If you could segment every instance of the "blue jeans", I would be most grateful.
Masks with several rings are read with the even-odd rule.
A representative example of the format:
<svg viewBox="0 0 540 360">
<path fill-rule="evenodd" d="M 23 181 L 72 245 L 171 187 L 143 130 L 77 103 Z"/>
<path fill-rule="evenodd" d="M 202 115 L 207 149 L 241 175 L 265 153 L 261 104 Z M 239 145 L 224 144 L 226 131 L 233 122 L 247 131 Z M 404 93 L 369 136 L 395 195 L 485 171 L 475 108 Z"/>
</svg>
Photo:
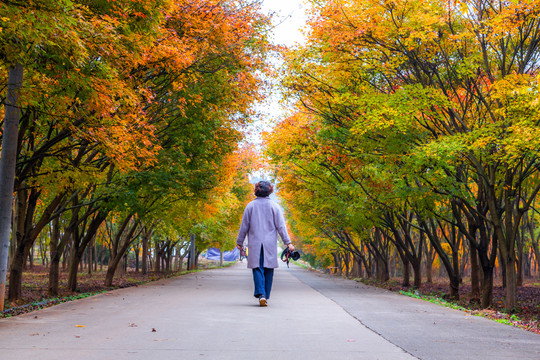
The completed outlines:
<svg viewBox="0 0 540 360">
<path fill-rule="evenodd" d="M 274 272 L 274 268 L 266 268 L 263 266 L 264 262 L 264 251 L 262 245 L 261 247 L 260 260 L 258 268 L 252 268 L 254 284 L 254 296 L 257 298 L 264 297 L 267 299 L 269 299 L 272 286 Z"/>
</svg>

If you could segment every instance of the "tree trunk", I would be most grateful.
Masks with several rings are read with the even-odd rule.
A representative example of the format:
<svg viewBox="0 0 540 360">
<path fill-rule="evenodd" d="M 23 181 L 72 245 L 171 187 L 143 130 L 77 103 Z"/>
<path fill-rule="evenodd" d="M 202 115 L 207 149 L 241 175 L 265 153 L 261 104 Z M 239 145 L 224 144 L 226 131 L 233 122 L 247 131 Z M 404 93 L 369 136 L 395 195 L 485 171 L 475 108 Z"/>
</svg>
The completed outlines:
<svg viewBox="0 0 540 360">
<path fill-rule="evenodd" d="M 472 298 L 475 299 L 479 299 L 480 297 L 479 275 L 479 271 L 478 256 L 476 248 L 469 242 L 469 252 L 471 268 L 471 276 Z"/>
<path fill-rule="evenodd" d="M 185 256 L 186 256 L 186 252 L 183 253 L 185 254 L 181 254 L 181 249 L 182 251 L 183 247 L 179 246 L 178 245 L 177 250 L 179 258 L 178 263 L 178 271 L 181 272 L 183 268 L 183 264 Z"/>
<path fill-rule="evenodd" d="M 452 256 L 453 272 L 452 274 L 448 274 L 450 279 L 450 296 L 452 299 L 459 300 L 459 288 L 461 281 L 460 267 L 459 258 L 459 242 L 454 246 L 452 248 Z"/>
<path fill-rule="evenodd" d="M 458 276 L 453 276 L 450 276 L 450 298 L 453 299 L 458 300 L 459 298 L 459 288 L 460 280 Z"/>
<path fill-rule="evenodd" d="M 8 295 L 9 300 L 14 301 L 21 298 L 22 294 L 22 279 L 23 273 L 24 263 L 26 259 L 25 251 L 24 247 L 18 246 L 15 253 L 10 270 L 10 283 Z"/>
<path fill-rule="evenodd" d="M 343 256 L 345 268 L 345 277 L 347 277 L 347 279 L 350 275 L 350 257 L 349 253 L 345 253 Z"/>
<path fill-rule="evenodd" d="M 536 242 L 533 239 L 532 245 L 535 256 L 536 264 L 536 276 L 539 277 L 540 277 L 540 249 L 538 243 L 538 238 Z"/>
<path fill-rule="evenodd" d="M 490 306 L 492 302 L 493 296 L 493 267 L 483 267 L 483 272 L 482 291 L 482 295 L 481 304 L 482 308 L 486 308 Z"/>
<path fill-rule="evenodd" d="M 22 296 L 22 276 L 26 260 L 24 246 L 24 232 L 28 195 L 28 191 L 24 189 L 25 185 L 23 183 L 22 188 L 15 194 L 15 212 L 12 233 L 13 250 L 11 254 L 10 265 L 10 273 L 8 297 L 12 302 L 18 299 Z"/>
<path fill-rule="evenodd" d="M 524 240 L 523 238 L 524 234 L 523 227 L 522 225 L 522 230 L 518 236 L 516 237 L 517 241 L 517 245 L 516 247 L 517 253 L 516 266 L 517 264 L 516 282 L 516 286 L 523 286 L 523 257 L 524 245 L 523 247 Z"/>
<path fill-rule="evenodd" d="M 223 265 L 223 251 L 220 247 L 220 262 L 219 266 L 222 267 Z"/>
<path fill-rule="evenodd" d="M 134 249 L 135 261 L 135 272 L 138 273 L 139 271 L 139 256 L 140 248 L 138 246 Z"/>
<path fill-rule="evenodd" d="M 32 189 L 25 204 L 26 209 L 24 217 L 24 226 L 21 226 L 16 235 L 17 239 L 17 245 L 15 254 L 10 271 L 10 284 L 8 298 L 13 301 L 21 298 L 22 292 L 22 282 L 23 270 L 26 260 L 35 241 L 40 232 L 51 219 L 51 216 L 62 200 L 64 194 L 57 195 L 46 208 L 43 212 L 38 221 L 34 224 L 34 213 L 37 206 L 37 202 L 40 194 L 36 189 Z M 22 194 L 26 192 L 19 192 Z"/>
<path fill-rule="evenodd" d="M 51 296 L 58 296 L 59 271 L 59 264 L 61 252 L 58 251 L 58 247 L 60 235 L 60 230 L 59 219 L 57 216 L 52 223 L 52 229 L 50 239 L 50 258 L 49 277 L 48 294 Z"/>
<path fill-rule="evenodd" d="M 100 271 L 103 271 L 103 267 L 104 259 L 105 248 L 102 246 L 100 250 L 100 258 L 99 262 L 100 266 Z"/>
<path fill-rule="evenodd" d="M 355 255 L 353 255 L 353 262 L 352 266 L 351 275 L 353 278 L 359 278 L 361 277 L 360 270 L 361 265 L 359 257 Z"/>
<path fill-rule="evenodd" d="M 426 282 L 429 283 L 433 283 L 433 262 L 435 258 L 435 251 L 433 247 L 428 244 L 430 243 L 426 241 L 424 244 L 425 244 L 425 250 L 426 258 L 425 256 L 426 266 Z"/>
<path fill-rule="evenodd" d="M 506 260 L 502 254 L 502 251 L 499 247 L 499 269 L 500 273 L 499 273 L 502 279 L 502 285 L 505 290 L 507 285 L 507 281 L 506 268 L 507 270 L 506 264 Z"/>
<path fill-rule="evenodd" d="M 194 234 L 191 234 L 190 237 L 189 257 L 188 260 L 188 270 L 193 270 L 197 269 L 198 264 L 196 246 L 196 238 Z"/>
<path fill-rule="evenodd" d="M 377 257 L 376 260 L 376 266 L 377 266 L 376 270 L 377 280 L 380 282 L 385 282 L 389 280 L 389 275 L 387 263 L 381 257 Z"/>
<path fill-rule="evenodd" d="M 67 259 L 70 257 L 72 245 L 72 238 L 70 242 L 71 243 L 66 244 L 66 246 L 63 252 L 62 261 L 62 270 L 65 271 L 67 270 Z"/>
<path fill-rule="evenodd" d="M 341 253 L 337 253 L 337 260 L 338 258 L 337 267 L 337 273 L 340 277 L 343 273 L 343 260 L 342 255 Z"/>
<path fill-rule="evenodd" d="M 34 247 L 35 246 L 31 245 L 28 252 L 28 261 L 29 269 L 33 269 L 34 263 Z"/>
<path fill-rule="evenodd" d="M 426 282 L 430 284 L 433 283 L 433 262 L 428 259 L 426 259 Z"/>
<path fill-rule="evenodd" d="M 115 266 L 115 271 L 113 277 L 122 278 L 124 278 L 126 274 L 126 266 L 127 262 L 125 256 L 121 256 L 120 260 L 116 267 Z M 111 267 L 111 263 L 109 263 L 109 268 Z M 113 259 L 112 257 L 111 260 Z"/>
<path fill-rule="evenodd" d="M 123 258 L 129 247 L 134 240 L 134 235 L 136 230 L 139 225 L 139 220 L 136 220 L 133 225 L 129 232 L 126 236 L 122 245 L 118 250 L 115 257 L 111 261 L 107 270 L 104 286 L 111 287 L 116 269 L 120 262 Z"/>
<path fill-rule="evenodd" d="M 403 269 L 402 274 L 403 279 L 402 280 L 402 286 L 409 287 L 410 285 L 410 268 L 408 259 L 405 258 L 405 259 L 402 258 Z"/>
<path fill-rule="evenodd" d="M 505 306 L 507 310 L 512 311 L 516 308 L 516 294 L 517 290 L 516 277 L 516 265 L 515 261 L 514 256 L 508 256 L 506 263 L 506 299 Z"/>
<path fill-rule="evenodd" d="M 422 283 L 421 270 L 421 261 L 417 261 L 416 263 L 412 263 L 412 265 L 414 273 L 414 287 L 416 288 L 420 288 Z"/>
<path fill-rule="evenodd" d="M 70 265 L 70 269 L 68 279 L 68 288 L 72 291 L 76 291 L 77 285 L 78 266 L 84 252 L 89 243 L 93 240 L 96 233 L 99 228 L 105 219 L 108 213 L 107 211 L 99 211 L 92 220 L 78 248 L 75 245 L 72 251 L 72 261 Z M 74 244 L 79 243 L 75 237 L 74 239 Z"/>
<path fill-rule="evenodd" d="M 13 197 L 17 157 L 19 118 L 20 120 L 20 112 L 18 104 L 19 91 L 22 85 L 24 67 L 20 64 L 16 64 L 9 69 L 7 91 L 5 103 L 4 126 L 2 134 L 2 142 L 0 160 L 0 310 L 4 310 L 4 302 L 7 274 L 11 224 L 12 218 Z"/>
<path fill-rule="evenodd" d="M 79 264 L 82 258 L 83 252 L 79 251 L 76 248 L 72 253 L 72 257 L 69 268 L 68 283 L 68 287 L 71 291 L 75 292 L 77 289 L 77 279 Z"/>
<path fill-rule="evenodd" d="M 143 275 L 146 275 L 148 270 L 148 262 L 147 264 L 148 258 L 148 238 L 147 233 L 143 236 L 142 245 L 142 256 L 141 267 L 141 271 Z"/>
<path fill-rule="evenodd" d="M 459 263 L 455 247 L 459 245 L 452 246 L 452 259 L 450 259 L 442 247 L 439 237 L 437 233 L 436 226 L 433 220 L 428 220 L 430 225 L 425 220 L 418 218 L 419 222 L 427 236 L 431 245 L 435 250 L 447 273 L 450 280 L 450 296 L 454 299 L 459 299 Z M 450 237 L 456 243 L 454 230 L 452 230 L 452 234 Z"/>
<path fill-rule="evenodd" d="M 170 272 L 170 266 L 171 252 L 170 245 L 168 245 L 164 254 L 165 266 L 165 270 L 166 272 Z"/>
<path fill-rule="evenodd" d="M 93 258 L 94 254 L 93 251 L 94 247 L 91 243 L 87 249 L 87 258 L 88 274 L 91 275 L 92 273 Z"/>
<path fill-rule="evenodd" d="M 160 242 L 156 242 L 155 247 L 155 267 L 154 271 L 158 273 L 161 272 L 161 247 L 159 243 Z"/>
<path fill-rule="evenodd" d="M 523 272 L 524 270 L 523 276 L 527 278 L 530 278 L 532 275 L 532 262 L 533 254 L 531 250 L 529 250 L 529 252 L 525 254 L 524 255 L 524 260 L 523 267 L 524 265 Z"/>
</svg>

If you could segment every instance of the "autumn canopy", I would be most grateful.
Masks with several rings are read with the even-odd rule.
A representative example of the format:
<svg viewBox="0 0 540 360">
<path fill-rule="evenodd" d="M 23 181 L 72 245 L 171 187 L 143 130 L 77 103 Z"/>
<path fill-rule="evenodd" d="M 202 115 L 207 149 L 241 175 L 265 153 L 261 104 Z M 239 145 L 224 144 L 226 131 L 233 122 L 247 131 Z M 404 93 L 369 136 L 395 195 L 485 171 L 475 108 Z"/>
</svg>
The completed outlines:
<svg viewBox="0 0 540 360">
<path fill-rule="evenodd" d="M 469 275 L 473 296 L 486 308 L 492 301 L 494 270 L 500 273 L 506 288 L 506 309 L 516 308 L 516 290 L 523 282 L 524 271 L 529 276 L 539 268 L 537 196 L 540 189 L 540 107 L 538 69 L 540 31 L 540 1 L 417 1 L 344 0 L 313 2 L 307 45 L 286 52 L 282 82 L 286 96 L 295 105 L 290 115 L 267 138 L 268 152 L 279 176 L 281 193 L 294 220 L 294 231 L 317 263 L 357 277 L 375 275 L 381 282 L 401 273 L 403 284 L 409 285 L 411 268 L 415 287 L 421 287 L 423 273 L 431 283 L 434 266 L 449 278 L 450 297 L 458 299 L 463 278 Z"/>
<path fill-rule="evenodd" d="M 57 296 L 64 272 L 68 291 L 77 291 L 81 268 L 91 273 L 105 264 L 104 284 L 110 286 L 129 269 L 161 272 L 181 268 L 191 245 L 190 268 L 197 266 L 196 255 L 208 248 L 232 249 L 242 210 L 253 195 L 247 174 L 262 169 L 275 180 L 293 235 L 311 266 L 358 278 L 375 278 L 382 282 L 398 276 L 404 286 L 420 287 L 437 275 L 448 280 L 449 298 L 458 299 L 466 282 L 480 308 L 492 306 L 494 283 L 501 280 L 505 288 L 505 308 L 512 312 L 518 306 L 517 293 L 525 278 L 540 274 L 539 224 L 540 160 L 540 93 L 539 88 L 540 0 L 509 1 L 479 0 L 311 0 L 306 43 L 289 49 L 270 45 L 271 18 L 263 13 L 257 0 L 12 0 L 0 2 L 0 81 L 2 85 L 0 181 L 0 298 L 15 303 L 23 298 L 24 270 L 40 259 L 47 272 L 47 296 Z M 246 128 L 258 117 L 253 106 L 263 99 L 267 83 L 277 82 L 290 111 L 264 137 L 264 161 L 259 161 L 262 151 L 248 144 Z M 282 59 L 275 71 L 278 51 Z"/>
<path fill-rule="evenodd" d="M 58 294 L 60 262 L 69 267 L 69 289 L 76 290 L 79 265 L 107 258 L 108 267 L 105 283 L 110 286 L 114 275 L 125 269 L 128 251 L 157 254 L 153 268 L 171 267 L 172 254 L 181 263 L 190 235 L 197 236 L 198 252 L 210 245 L 234 246 L 231 234 L 250 194 L 247 174 L 254 165 L 253 151 L 246 145 L 240 146 L 244 128 L 251 120 L 253 102 L 259 100 L 266 54 L 269 48 L 266 36 L 270 20 L 260 12 L 258 3 L 249 1 L 185 0 L 106 0 L 57 1 L 4 1 L 0 5 L 0 60 L 4 125 L 2 135 L 2 177 L 13 190 L 2 184 L 0 208 L 13 210 L 1 215 L 2 245 L 11 237 L 10 249 L 2 247 L 2 290 L 9 261 L 9 300 L 20 300 L 24 266 L 38 248 L 49 265 L 49 295 Z M 142 256 L 143 273 L 148 270 L 147 256 Z M 17 162 L 11 169 L 9 158 Z"/>
</svg>

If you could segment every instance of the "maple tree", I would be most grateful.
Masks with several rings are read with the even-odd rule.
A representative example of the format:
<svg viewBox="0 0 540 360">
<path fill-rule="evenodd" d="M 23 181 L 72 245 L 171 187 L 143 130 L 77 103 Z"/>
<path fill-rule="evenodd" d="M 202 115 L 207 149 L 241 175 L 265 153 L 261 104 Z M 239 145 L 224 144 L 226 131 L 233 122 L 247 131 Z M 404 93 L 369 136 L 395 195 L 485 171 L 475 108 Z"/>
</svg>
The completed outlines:
<svg viewBox="0 0 540 360">
<path fill-rule="evenodd" d="M 117 230 L 111 244 L 110 273 L 105 281 L 109 284 L 125 253 L 142 235 L 144 243 L 158 227 L 155 220 L 165 213 L 201 202 L 224 179 L 218 175 L 221 168 L 226 167 L 242 136 L 240 129 L 251 120 L 251 103 L 259 98 L 260 75 L 268 48 L 266 37 L 268 19 L 259 12 L 258 2 L 230 1 L 143 1 L 139 0 L 97 1 L 34 1 L 30 3 L 9 2 L 0 4 L 1 79 L 7 84 L 7 69 L 18 61 L 26 72 L 19 102 L 20 119 L 15 180 L 14 237 L 11 245 L 9 299 L 15 300 L 21 297 L 22 270 L 37 238 L 51 223 L 54 230 L 50 243 L 50 294 L 58 293 L 58 267 L 61 258 L 70 257 L 69 288 L 76 290 L 79 264 L 105 225 Z"/>
<path fill-rule="evenodd" d="M 426 240 L 437 254 L 450 279 L 451 296 L 458 297 L 464 242 L 477 254 L 483 275 L 482 304 L 487 307 L 491 301 L 494 269 L 497 258 L 505 272 L 507 309 L 514 309 L 516 288 L 516 244 L 524 214 L 528 213 L 539 191 L 536 134 L 538 126 L 536 63 L 537 56 L 538 2 L 460 1 L 350 1 L 319 1 L 313 4 L 307 46 L 285 52 L 286 69 L 282 81 L 287 96 L 298 102 L 293 115 L 279 126 L 269 141 L 269 153 L 278 168 L 283 190 L 303 194 L 299 188 L 306 188 L 315 199 L 314 205 L 328 204 L 330 209 L 318 215 L 332 222 L 332 233 L 342 228 L 363 238 L 370 256 L 376 258 L 387 272 L 387 254 L 395 248 L 401 259 L 404 277 L 410 263 L 415 267 L 415 285 L 421 284 L 418 272 Z M 295 199 L 290 211 L 304 211 L 295 208 L 300 201 Z"/>
</svg>

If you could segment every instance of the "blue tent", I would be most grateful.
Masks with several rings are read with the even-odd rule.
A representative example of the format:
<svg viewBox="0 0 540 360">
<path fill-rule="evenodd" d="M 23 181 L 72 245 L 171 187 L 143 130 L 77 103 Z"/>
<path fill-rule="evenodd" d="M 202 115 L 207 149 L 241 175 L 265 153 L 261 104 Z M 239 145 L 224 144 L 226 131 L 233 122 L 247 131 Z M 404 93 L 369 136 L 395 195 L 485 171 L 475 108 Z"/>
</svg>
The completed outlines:
<svg viewBox="0 0 540 360">
<path fill-rule="evenodd" d="M 226 261 L 235 261 L 239 259 L 239 250 L 236 248 L 232 249 L 234 250 L 229 251 L 225 251 L 223 255 L 223 260 Z M 219 261 L 220 259 L 220 250 L 216 248 L 209 248 L 207 252 L 207 256 L 206 256 L 208 260 L 215 260 Z"/>
</svg>

